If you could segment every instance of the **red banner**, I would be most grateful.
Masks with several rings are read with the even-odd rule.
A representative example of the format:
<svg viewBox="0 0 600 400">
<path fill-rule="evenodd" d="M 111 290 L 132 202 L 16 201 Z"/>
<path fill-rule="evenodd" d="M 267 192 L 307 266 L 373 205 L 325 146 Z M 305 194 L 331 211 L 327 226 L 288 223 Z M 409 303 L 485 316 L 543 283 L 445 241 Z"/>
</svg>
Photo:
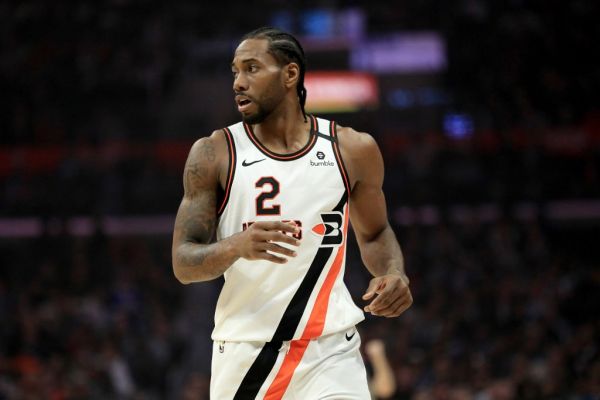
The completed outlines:
<svg viewBox="0 0 600 400">
<path fill-rule="evenodd" d="M 373 75 L 366 73 L 342 71 L 332 71 L 330 72 L 315 72 L 307 73 L 305 77 L 305 86 L 307 89 L 307 110 L 311 112 L 351 112 L 363 108 L 370 108 L 378 106 L 379 93 L 377 80 Z"/>
</svg>

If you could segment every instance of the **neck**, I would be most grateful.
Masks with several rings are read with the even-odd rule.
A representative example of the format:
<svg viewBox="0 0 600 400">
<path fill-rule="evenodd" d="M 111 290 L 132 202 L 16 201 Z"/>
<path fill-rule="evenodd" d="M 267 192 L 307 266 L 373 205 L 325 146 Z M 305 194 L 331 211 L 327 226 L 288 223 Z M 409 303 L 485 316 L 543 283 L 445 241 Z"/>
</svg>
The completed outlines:
<svg viewBox="0 0 600 400">
<path fill-rule="evenodd" d="M 274 110 L 263 122 L 253 125 L 253 130 L 258 139 L 270 150 L 277 152 L 286 153 L 295 151 L 300 149 L 308 142 L 309 138 L 311 123 L 309 118 L 306 122 L 296 98 L 293 105 L 282 103 L 280 107 Z"/>
</svg>

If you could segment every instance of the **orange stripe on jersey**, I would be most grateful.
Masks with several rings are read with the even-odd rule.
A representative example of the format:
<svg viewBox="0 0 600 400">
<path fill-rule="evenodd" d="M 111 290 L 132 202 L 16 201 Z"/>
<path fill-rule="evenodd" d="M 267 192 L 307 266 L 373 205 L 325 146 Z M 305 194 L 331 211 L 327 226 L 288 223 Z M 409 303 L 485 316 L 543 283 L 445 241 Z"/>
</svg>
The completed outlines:
<svg viewBox="0 0 600 400">
<path fill-rule="evenodd" d="M 292 378 L 294 372 L 301 360 L 309 344 L 309 340 L 294 340 L 296 341 L 291 341 L 289 350 L 274 380 L 269 387 L 264 398 L 266 400 L 278 400 L 282 398 Z"/>
<path fill-rule="evenodd" d="M 220 215 L 223 211 L 228 201 L 231 187 L 235 170 L 236 162 L 236 154 L 233 140 L 232 135 L 228 128 L 224 128 L 224 130 L 227 141 L 229 151 L 230 159 L 228 175 L 226 183 L 225 194 L 221 204 L 217 211 L 217 215 Z"/>
<path fill-rule="evenodd" d="M 331 291 L 341 269 L 343 262 L 348 224 L 348 205 L 345 205 L 345 211 L 346 219 L 344 223 L 344 242 L 339 247 L 333 263 L 318 294 L 301 339 L 291 341 L 289 351 L 286 355 L 278 372 L 266 393 L 265 400 L 273 400 L 282 398 L 292 378 L 294 372 L 301 360 L 310 340 L 319 337 L 323 330 Z"/>
<path fill-rule="evenodd" d="M 301 339 L 312 339 L 320 336 L 324 328 L 328 308 L 329 298 L 334 284 L 342 267 L 343 263 L 348 224 L 348 205 L 346 205 L 344 211 L 345 219 L 343 231 L 344 237 L 344 241 L 338 249 L 336 256 L 323 284 L 320 289 L 306 326 Z"/>
</svg>

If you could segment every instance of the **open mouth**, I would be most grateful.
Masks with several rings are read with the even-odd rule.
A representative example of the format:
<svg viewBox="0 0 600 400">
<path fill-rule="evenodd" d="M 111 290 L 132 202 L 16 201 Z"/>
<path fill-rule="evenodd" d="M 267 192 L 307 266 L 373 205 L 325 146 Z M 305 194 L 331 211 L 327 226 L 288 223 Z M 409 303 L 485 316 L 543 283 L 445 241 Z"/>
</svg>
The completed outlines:
<svg viewBox="0 0 600 400">
<path fill-rule="evenodd" d="M 238 111 L 242 112 L 243 111 L 244 111 L 251 105 L 252 101 L 246 97 L 244 96 L 236 96 L 236 102 L 238 106 Z"/>
</svg>

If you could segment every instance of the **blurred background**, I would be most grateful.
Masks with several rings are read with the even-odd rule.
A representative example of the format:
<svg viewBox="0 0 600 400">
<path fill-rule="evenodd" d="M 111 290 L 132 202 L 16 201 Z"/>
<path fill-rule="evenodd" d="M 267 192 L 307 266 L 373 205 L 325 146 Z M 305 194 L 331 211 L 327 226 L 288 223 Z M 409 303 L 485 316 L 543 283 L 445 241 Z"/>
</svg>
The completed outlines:
<svg viewBox="0 0 600 400">
<path fill-rule="evenodd" d="M 206 399 L 209 381 L 213 312 L 221 281 L 183 286 L 172 275 L 170 256 L 172 223 L 182 195 L 182 170 L 189 148 L 196 139 L 240 120 L 233 101 L 229 63 L 241 35 L 259 26 L 275 25 L 299 36 L 308 56 L 308 99 L 310 111 L 374 135 L 384 154 L 389 217 L 404 251 L 415 303 L 401 318 L 389 320 L 369 316 L 360 326 L 363 343 L 381 338 L 393 380 L 391 388 L 374 388 L 374 399 L 598 399 L 600 391 L 599 325 L 600 305 L 600 65 L 598 61 L 600 3 L 594 0 L 558 0 L 340 1 L 230 1 L 225 8 L 209 2 L 186 1 L 163 3 L 140 0 L 80 1 L 1 1 L 0 7 L 0 399 Z M 346 281 L 358 305 L 369 279 L 355 246 L 348 250 Z M 376 372 L 372 358 L 365 355 L 370 375 Z"/>
</svg>

